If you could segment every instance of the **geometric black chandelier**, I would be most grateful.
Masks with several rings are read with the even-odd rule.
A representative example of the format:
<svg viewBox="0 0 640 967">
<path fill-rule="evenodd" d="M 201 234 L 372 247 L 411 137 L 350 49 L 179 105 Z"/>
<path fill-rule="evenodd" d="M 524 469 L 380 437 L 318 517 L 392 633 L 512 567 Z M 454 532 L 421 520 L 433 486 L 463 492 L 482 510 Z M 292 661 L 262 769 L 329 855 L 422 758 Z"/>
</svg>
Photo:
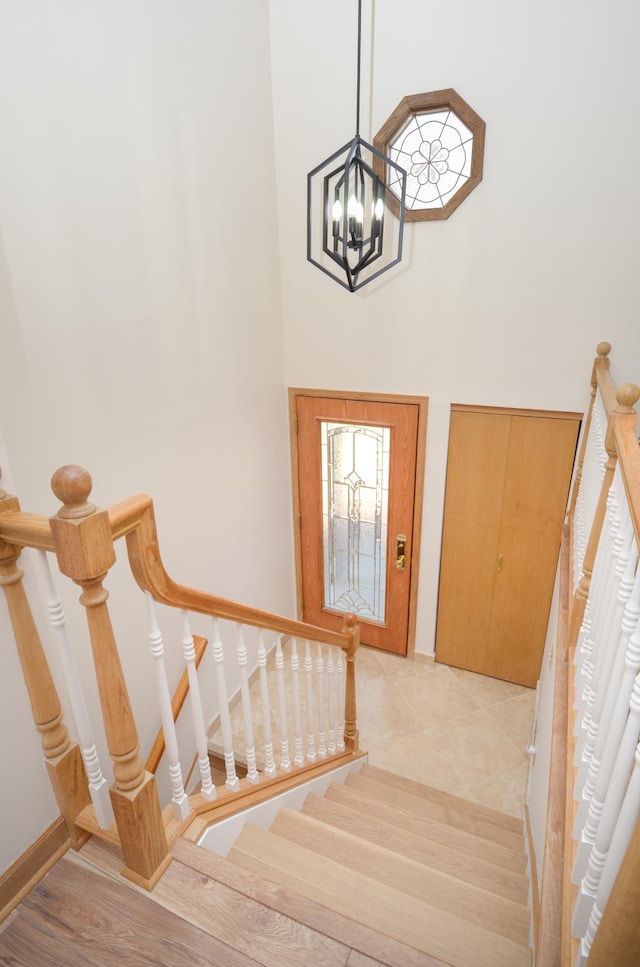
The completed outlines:
<svg viewBox="0 0 640 967">
<path fill-rule="evenodd" d="M 352 293 L 379 276 L 401 260 L 405 209 L 406 171 L 400 166 L 360 137 L 361 11 L 362 0 L 358 0 L 357 90 L 356 95 L 356 132 L 353 139 L 312 170 L 307 177 L 307 260 Z M 395 205 L 401 200 L 397 221 L 386 205 L 385 181 L 374 170 L 387 171 L 391 168 L 397 183 Z"/>
</svg>

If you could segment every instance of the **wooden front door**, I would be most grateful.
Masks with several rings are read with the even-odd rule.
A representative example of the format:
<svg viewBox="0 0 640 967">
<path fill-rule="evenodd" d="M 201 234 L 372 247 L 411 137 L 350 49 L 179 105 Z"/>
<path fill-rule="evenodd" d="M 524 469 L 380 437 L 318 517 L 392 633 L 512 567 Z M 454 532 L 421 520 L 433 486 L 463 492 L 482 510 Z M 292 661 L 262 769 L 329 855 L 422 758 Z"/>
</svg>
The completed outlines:
<svg viewBox="0 0 640 967">
<path fill-rule="evenodd" d="M 296 513 L 299 612 L 305 621 L 335 630 L 341 630 L 346 612 L 354 612 L 361 627 L 361 642 L 404 655 L 413 644 L 422 484 L 418 468 L 424 460 L 424 424 L 426 420 L 426 399 L 359 396 L 351 394 L 332 395 L 300 390 L 290 390 L 293 437 L 294 497 Z"/>
<path fill-rule="evenodd" d="M 436 659 L 441 662 L 534 688 L 540 671 L 566 504 L 580 422 L 580 415 L 453 407 L 451 415 L 436 640 Z"/>
</svg>

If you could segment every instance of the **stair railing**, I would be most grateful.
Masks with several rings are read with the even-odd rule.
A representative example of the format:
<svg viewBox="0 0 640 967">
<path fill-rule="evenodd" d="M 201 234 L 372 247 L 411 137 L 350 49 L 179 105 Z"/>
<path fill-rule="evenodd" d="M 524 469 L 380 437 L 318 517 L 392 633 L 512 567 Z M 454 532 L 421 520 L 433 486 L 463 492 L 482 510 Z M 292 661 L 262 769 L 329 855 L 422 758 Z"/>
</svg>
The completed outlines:
<svg viewBox="0 0 640 967">
<path fill-rule="evenodd" d="M 638 904 L 637 882 L 631 889 L 630 870 L 640 871 L 640 474 L 640 462 L 635 405 L 640 397 L 640 388 L 630 383 L 616 388 L 609 373 L 608 342 L 599 345 L 592 378 L 593 390 L 570 509 L 574 583 L 567 641 L 567 655 L 574 673 L 569 675 L 568 770 L 568 802 L 565 841 L 565 871 L 562 967 L 602 967 L 614 963 L 619 967 L 638 962 L 637 914 Z"/>
<path fill-rule="evenodd" d="M 6 595 L 36 726 L 41 731 L 45 758 L 60 810 L 76 849 L 93 833 L 119 845 L 126 861 L 124 875 L 151 890 L 170 862 L 169 846 L 190 823 L 204 830 L 209 822 L 336 765 L 358 751 L 355 678 L 355 658 L 360 638 L 354 615 L 347 615 L 340 634 L 220 598 L 173 583 L 162 566 L 151 497 L 141 495 L 99 511 L 90 500 L 92 480 L 83 468 L 69 466 L 55 472 L 51 485 L 62 506 L 54 518 L 21 512 L 17 499 L 0 490 L 0 582 Z M 45 572 L 49 613 L 56 634 L 80 746 L 69 738 L 56 688 L 30 609 L 17 562 L 23 546 L 37 549 L 44 563 L 53 551 L 60 571 L 81 588 L 80 602 L 85 608 L 113 781 L 107 793 L 103 765 L 99 762 L 86 705 L 66 637 L 64 616 L 48 565 Z M 108 594 L 104 582 L 115 560 L 114 541 L 125 537 L 131 568 L 147 604 L 149 645 L 157 683 L 162 730 L 145 765 L 107 604 Z M 158 604 L 180 611 L 185 671 L 179 692 L 189 691 L 194 735 L 188 757 L 197 764 L 198 790 L 186 794 L 190 763 L 182 764 L 175 715 L 180 696 L 171 697 L 165 661 L 165 643 Z M 204 706 L 211 707 L 211 699 L 201 694 L 197 665 L 209 637 L 219 709 L 213 723 L 205 717 Z M 221 732 L 226 778 L 217 788 L 208 762 L 214 726 Z M 163 753 L 167 758 L 171 799 L 163 811 L 153 771 Z M 252 660 L 258 680 L 262 711 L 256 716 L 247 642 L 252 635 Z M 193 622 L 208 621 L 207 636 L 193 634 Z M 235 728 L 238 697 L 242 714 L 241 729 Z M 238 779 L 237 758 L 245 765 L 246 778 Z M 233 651 L 235 668 L 229 668 L 229 650 Z M 277 690 L 277 711 L 272 717 L 272 704 Z M 256 725 L 262 740 L 257 748 Z"/>
</svg>

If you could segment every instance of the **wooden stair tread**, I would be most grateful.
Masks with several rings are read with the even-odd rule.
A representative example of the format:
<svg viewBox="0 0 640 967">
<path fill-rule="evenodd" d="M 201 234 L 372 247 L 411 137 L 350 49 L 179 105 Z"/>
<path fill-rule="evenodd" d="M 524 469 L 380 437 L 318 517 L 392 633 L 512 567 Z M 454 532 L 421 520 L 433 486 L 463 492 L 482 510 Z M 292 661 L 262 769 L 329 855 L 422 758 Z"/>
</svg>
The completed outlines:
<svg viewBox="0 0 640 967">
<path fill-rule="evenodd" d="M 279 812 L 271 827 L 271 832 L 343 865 L 348 864 L 349 868 L 419 900 L 425 899 L 437 909 L 451 913 L 470 923 L 476 924 L 521 944 L 528 942 L 529 916 L 526 906 L 505 898 L 494 895 L 481 888 L 393 852 L 384 845 L 371 843 L 354 834 L 338 829 L 310 816 L 284 807 Z"/>
<path fill-rule="evenodd" d="M 526 903 L 528 895 L 528 881 L 524 874 L 505 869 L 477 856 L 471 856 L 437 840 L 429 839 L 412 833 L 402 826 L 354 809 L 342 803 L 312 794 L 306 800 L 302 808 L 303 813 L 374 843 L 380 844 L 400 855 L 424 864 L 484 889 L 491 893 L 519 903 Z"/>
<path fill-rule="evenodd" d="M 408 793 L 440 803 L 449 803 L 457 809 L 471 813 L 486 822 L 492 823 L 498 827 L 512 832 L 522 840 L 524 835 L 524 825 L 521 819 L 480 804 L 472 802 L 439 789 L 396 774 L 365 762 L 359 774 L 389 785 L 404 790 Z"/>
<path fill-rule="evenodd" d="M 496 967 L 501 964 L 513 967 L 530 967 L 531 954 L 528 948 L 426 903 L 388 885 L 353 871 L 331 859 L 288 841 L 282 837 L 247 824 L 227 858 L 250 870 L 256 872 L 398 940 L 443 960 L 455 967 Z"/>
<path fill-rule="evenodd" d="M 291 890 L 270 879 L 255 873 L 182 838 L 175 845 L 172 851 L 175 858 L 203 875 L 290 917 L 335 940 L 352 948 L 348 966 L 359 962 L 355 956 L 369 957 L 377 964 L 379 959 L 388 967 L 449 967 L 444 962 L 376 931 Z"/>
<path fill-rule="evenodd" d="M 201 873 L 174 860 L 153 891 L 152 897 L 164 907 L 192 924 L 222 940 L 267 967 L 315 967 L 319 964 L 335 967 L 343 967 L 349 955 L 349 948 L 295 920 L 269 908 L 215 881 L 204 879 Z M 172 967 L 169 960 L 165 967 Z"/>
<path fill-rule="evenodd" d="M 450 825 L 517 852 L 524 858 L 524 843 L 522 835 L 497 827 L 494 823 L 476 815 L 472 808 L 467 808 L 466 801 L 451 797 L 451 801 L 436 801 L 411 794 L 404 790 L 360 774 L 351 774 L 346 778 L 345 785 L 365 792 L 373 799 L 396 807 L 404 812 L 410 812 L 419 816 Z"/>
<path fill-rule="evenodd" d="M 525 858 L 523 852 L 488 841 L 481 837 L 431 818 L 405 811 L 398 807 L 381 801 L 377 798 L 372 800 L 363 789 L 348 784 L 332 783 L 325 794 L 325 799 L 342 803 L 365 814 L 398 826 L 416 835 L 505 869 L 522 874 L 525 869 Z"/>
</svg>

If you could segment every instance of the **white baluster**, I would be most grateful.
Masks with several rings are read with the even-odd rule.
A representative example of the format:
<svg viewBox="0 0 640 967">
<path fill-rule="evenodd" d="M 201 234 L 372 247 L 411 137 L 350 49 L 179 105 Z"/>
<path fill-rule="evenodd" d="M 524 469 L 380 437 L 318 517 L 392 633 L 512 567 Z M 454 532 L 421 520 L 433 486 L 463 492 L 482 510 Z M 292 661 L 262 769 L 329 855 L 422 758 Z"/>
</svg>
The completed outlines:
<svg viewBox="0 0 640 967">
<path fill-rule="evenodd" d="M 280 766 L 283 771 L 287 772 L 291 771 L 291 763 L 289 751 L 287 711 L 286 702 L 286 694 L 284 672 L 284 659 L 282 651 L 281 636 L 279 636 L 276 643 L 276 674 L 278 690 L 279 704 L 279 720 L 281 751 L 281 761 Z"/>
<path fill-rule="evenodd" d="M 619 557 L 618 566 L 624 570 L 617 583 L 618 588 L 614 612 L 608 640 L 603 643 L 599 677 L 592 694 L 589 725 L 579 766 L 575 798 L 579 800 L 585 785 L 598 739 L 598 734 L 602 724 L 605 729 L 608 723 L 603 720 L 603 714 L 612 676 L 615 679 L 619 669 L 618 683 L 621 676 L 628 639 L 624 634 L 623 624 L 624 612 L 632 593 L 637 559 L 634 535 L 632 525 L 628 530 L 623 550 Z"/>
<path fill-rule="evenodd" d="M 344 733 L 345 729 L 345 662 L 343 652 L 341 648 L 338 653 L 337 666 L 337 697 L 338 719 L 338 740 L 337 745 L 339 751 L 345 751 Z"/>
<path fill-rule="evenodd" d="M 212 651 L 216 676 L 218 699 L 220 710 L 220 723 L 224 752 L 226 779 L 225 785 L 230 791 L 235 792 L 239 790 L 240 786 L 236 771 L 233 747 L 233 740 L 224 668 L 224 652 L 217 620 L 214 616 L 212 620 Z"/>
<path fill-rule="evenodd" d="M 608 540 L 602 560 L 604 580 L 598 583 L 598 599 L 594 599 L 592 610 L 592 650 L 590 656 L 583 661 L 582 670 L 583 682 L 580 707 L 582 711 L 575 750 L 574 764 L 579 767 L 583 760 L 585 745 L 589 732 L 595 699 L 603 671 L 607 666 L 610 646 L 614 646 L 618 639 L 620 622 L 618 618 L 618 630 L 615 631 L 617 587 L 621 572 L 621 556 L 626 535 L 621 528 L 621 521 L 615 477 L 609 492 L 608 505 Z M 592 744 L 594 737 L 592 728 L 590 740 Z"/>
<path fill-rule="evenodd" d="M 595 901 L 592 906 L 584 936 L 579 922 L 578 907 L 574 911 L 574 918 L 572 922 L 572 935 L 582 938 L 575 967 L 586 967 L 592 944 L 632 835 L 640 815 L 640 746 L 637 746 L 634 757 L 634 765 L 617 821 L 609 850 L 605 858 Z"/>
<path fill-rule="evenodd" d="M 335 704 L 336 706 L 335 685 L 335 666 L 334 661 L 333 648 L 329 646 L 327 660 L 327 681 L 328 703 L 328 750 L 331 755 L 335 754 L 337 749 L 336 737 Z"/>
<path fill-rule="evenodd" d="M 190 697 L 194 735 L 201 783 L 200 793 L 205 800 L 212 801 L 216 798 L 216 790 L 213 782 L 207 744 L 207 735 L 196 663 L 195 645 L 189 624 L 188 613 L 182 610 L 183 626 L 183 652 L 188 674 Z"/>
<path fill-rule="evenodd" d="M 640 568 L 636 568 L 639 556 L 634 540 L 632 553 L 629 557 L 629 572 L 625 577 L 625 589 L 627 580 L 636 571 L 631 593 L 625 605 L 621 628 L 621 635 L 610 677 L 588 773 L 582 792 L 573 832 L 574 839 L 581 839 L 590 809 L 590 804 L 594 796 L 599 803 L 603 803 L 623 730 L 635 675 L 640 668 L 640 633 L 638 627 L 640 616 Z M 595 837 L 594 816 L 589 822 Z M 580 875 L 585 872 L 583 866 Z"/>
<path fill-rule="evenodd" d="M 168 764 L 174 815 L 179 819 L 185 819 L 190 813 L 189 801 L 184 789 L 182 774 L 179 758 L 178 745 L 164 658 L 164 643 L 158 624 L 154 601 L 150 592 L 146 591 L 145 596 L 147 604 L 149 624 L 149 642 L 156 670 L 158 696 Z"/>
<path fill-rule="evenodd" d="M 240 670 L 241 695 L 247 762 L 247 780 L 253 784 L 259 783 L 259 774 L 257 770 L 253 723 L 247 666 L 247 652 L 244 640 L 242 624 L 237 624 L 237 657 Z"/>
<path fill-rule="evenodd" d="M 609 565 L 609 533 L 607 512 L 597 546 L 583 619 L 574 654 L 575 674 L 574 707 L 577 711 L 574 723 L 574 735 L 579 736 L 588 692 L 588 686 L 593 669 L 594 645 L 595 630 L 594 625 L 594 611 L 598 614 L 603 606 L 607 569 Z M 607 511 L 610 509 L 613 497 L 611 487 L 607 496 Z"/>
<path fill-rule="evenodd" d="M 313 664 L 310 645 L 308 639 L 305 643 L 305 657 L 304 661 L 306 686 L 307 718 L 307 760 L 312 763 L 316 760 L 315 737 L 314 707 L 313 702 Z"/>
<path fill-rule="evenodd" d="M 73 716 L 88 779 L 89 790 L 98 823 L 102 829 L 112 825 L 114 819 L 107 781 L 103 775 L 93 736 L 89 715 L 80 680 L 70 647 L 66 630 L 65 617 L 61 601 L 56 591 L 47 554 L 43 551 L 38 551 L 46 586 L 46 601 L 50 621 L 55 633 Z"/>
<path fill-rule="evenodd" d="M 260 628 L 258 640 L 258 660 L 261 690 L 262 707 L 263 711 L 262 717 L 265 742 L 265 765 L 264 772 L 269 778 L 273 778 L 277 775 L 273 751 L 271 711 L 268 686 L 267 665 L 267 656 L 264 641 L 264 633 Z"/>
<path fill-rule="evenodd" d="M 294 764 L 299 767 L 304 765 L 303 741 L 302 736 L 301 703 L 299 676 L 299 661 L 296 638 L 292 638 L 291 653 L 291 662 L 293 682 L 294 727 L 294 745 L 295 751 L 294 760 Z"/>
<path fill-rule="evenodd" d="M 573 926 L 574 936 L 581 937 L 589 917 L 595 896 L 600 896 L 600 884 L 612 845 L 626 791 L 630 773 L 637 751 L 637 746 L 640 735 L 640 674 L 635 680 L 629 705 L 629 713 L 603 805 L 592 803 L 597 829 L 594 845 L 591 850 L 586 871 L 581 883 L 574 911 Z M 595 815 L 596 807 L 600 816 Z M 601 904 L 600 911 L 605 908 Z"/>
<path fill-rule="evenodd" d="M 322 646 L 318 643 L 316 660 L 317 680 L 318 702 L 318 757 L 325 758 L 327 754 L 325 726 L 325 706 L 324 683 L 324 660 Z"/>
</svg>

